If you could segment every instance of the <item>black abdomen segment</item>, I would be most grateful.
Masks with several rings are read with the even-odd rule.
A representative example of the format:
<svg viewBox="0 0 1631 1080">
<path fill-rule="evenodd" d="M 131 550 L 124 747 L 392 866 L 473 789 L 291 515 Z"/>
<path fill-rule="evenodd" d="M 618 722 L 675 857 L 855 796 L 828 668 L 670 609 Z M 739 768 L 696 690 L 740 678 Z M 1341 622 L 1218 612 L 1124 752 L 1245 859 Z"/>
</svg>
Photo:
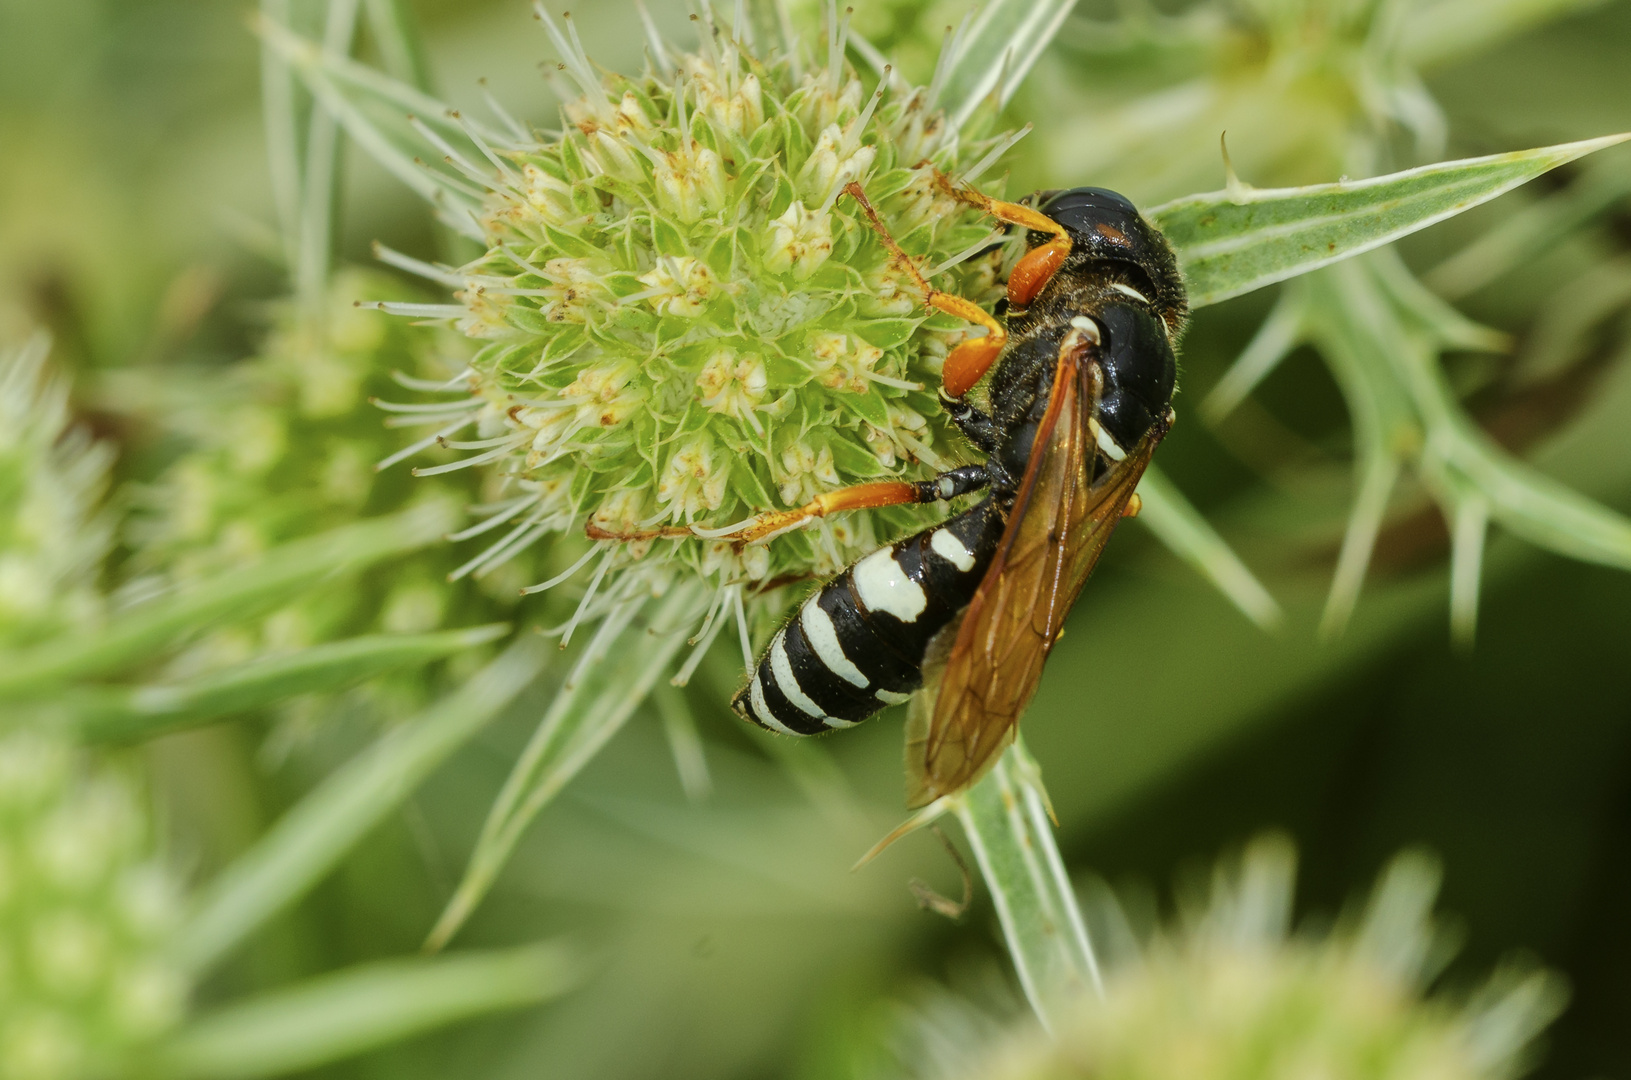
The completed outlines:
<svg viewBox="0 0 1631 1080">
<path fill-rule="evenodd" d="M 995 553 L 1005 523 L 993 499 L 988 498 L 964 513 L 864 557 L 824 586 L 775 634 L 748 684 L 731 702 L 741 716 L 763 727 L 786 734 L 809 735 L 858 723 L 890 704 L 901 703 L 922 684 L 922 664 L 931 639 L 970 603 Z"/>
</svg>

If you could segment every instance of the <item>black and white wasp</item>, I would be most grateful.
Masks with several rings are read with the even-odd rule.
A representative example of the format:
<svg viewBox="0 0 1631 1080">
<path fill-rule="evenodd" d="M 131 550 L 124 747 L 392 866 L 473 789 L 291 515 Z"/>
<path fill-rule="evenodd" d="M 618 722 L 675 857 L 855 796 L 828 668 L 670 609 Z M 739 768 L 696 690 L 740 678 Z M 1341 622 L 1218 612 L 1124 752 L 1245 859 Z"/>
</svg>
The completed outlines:
<svg viewBox="0 0 1631 1080">
<path fill-rule="evenodd" d="M 745 719 L 778 732 L 802 736 L 854 725 L 924 686 L 926 666 L 943 669 L 928 732 L 913 748 L 914 806 L 963 789 L 975 781 L 1009 743 L 1070 609 L 1120 518 L 1137 512 L 1136 485 L 1172 421 L 1176 343 L 1188 311 L 1183 285 L 1171 248 L 1123 196 L 1089 187 L 1039 194 L 1036 207 L 994 200 L 939 178 L 943 191 L 1027 232 L 1029 249 L 1009 275 L 1005 310 L 995 317 L 967 299 L 934 290 L 891 237 L 858 184 L 847 185 L 900 267 L 922 289 L 925 305 L 987 327 L 987 335 L 961 343 L 945 359 L 942 399 L 954 422 L 987 459 L 922 481 L 866 483 L 825 494 L 795 510 L 762 514 L 729 538 L 740 543 L 759 541 L 831 512 L 950 499 L 984 489 L 984 499 L 950 519 L 867 555 L 816 591 L 775 635 L 732 705 Z M 987 413 L 962 400 L 993 366 Z M 682 527 L 637 534 L 607 533 L 590 524 L 590 534 L 601 539 L 692 535 Z"/>
</svg>

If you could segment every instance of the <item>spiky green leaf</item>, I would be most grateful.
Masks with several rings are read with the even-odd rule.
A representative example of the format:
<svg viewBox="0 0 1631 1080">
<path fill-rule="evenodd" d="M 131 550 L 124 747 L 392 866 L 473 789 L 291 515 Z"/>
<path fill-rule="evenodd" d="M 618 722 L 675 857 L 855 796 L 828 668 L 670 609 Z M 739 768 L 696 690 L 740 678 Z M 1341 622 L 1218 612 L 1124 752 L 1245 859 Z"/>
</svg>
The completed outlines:
<svg viewBox="0 0 1631 1080">
<path fill-rule="evenodd" d="M 1481 204 L 1557 166 L 1631 138 L 1629 133 L 1542 148 L 1434 164 L 1370 179 L 1281 189 L 1256 189 L 1240 183 L 1218 192 L 1181 198 L 1150 210 L 1147 215 L 1175 247 L 1194 308 L 1204 306 L 1289 278 L 1378 247 Z"/>
<path fill-rule="evenodd" d="M 320 645 L 279 656 L 259 658 L 183 682 L 97 692 L 65 701 L 66 719 L 86 737 L 95 740 L 130 742 L 152 737 L 157 734 L 264 707 L 297 695 L 336 691 L 391 670 L 430 663 L 460 651 L 496 640 L 508 631 L 507 623 L 422 634 L 366 635 Z"/>
<path fill-rule="evenodd" d="M 111 621 L 100 633 L 78 635 L 0 657 L 0 699 L 38 694 L 72 680 L 112 674 L 176 646 L 188 636 L 219 622 L 254 617 L 332 575 L 352 571 L 389 557 L 411 551 L 440 539 L 455 524 L 454 510 L 443 502 L 429 502 L 396 514 L 349 525 L 277 547 L 252 566 L 225 573 L 169 597 L 146 603 Z"/>
<path fill-rule="evenodd" d="M 182 960 L 195 970 L 204 968 L 243 939 L 268 917 L 299 897 L 331 869 L 360 838 L 397 808 L 430 772 L 491 720 L 537 676 L 544 662 L 543 649 L 530 637 L 521 639 L 460 688 L 412 720 L 394 729 L 330 776 L 283 817 L 259 842 L 222 873 L 206 890 L 177 942 Z"/>
<path fill-rule="evenodd" d="M 1020 742 L 1016 742 L 980 782 L 961 797 L 957 812 L 991 895 L 1025 994 L 1039 1018 L 1047 1025 L 1059 1005 L 1089 988 L 1102 989 L 1097 964 L 1073 890 L 1058 851 L 1037 764 Z"/>
<path fill-rule="evenodd" d="M 564 946 L 548 942 L 509 950 L 393 960 L 362 965 L 223 1007 L 198 1019 L 178 1034 L 166 1050 L 172 1076 L 220 1079 L 274 1076 L 310 1068 L 489 1012 L 525 1007 L 559 996 L 577 981 L 580 964 Z"/>
</svg>

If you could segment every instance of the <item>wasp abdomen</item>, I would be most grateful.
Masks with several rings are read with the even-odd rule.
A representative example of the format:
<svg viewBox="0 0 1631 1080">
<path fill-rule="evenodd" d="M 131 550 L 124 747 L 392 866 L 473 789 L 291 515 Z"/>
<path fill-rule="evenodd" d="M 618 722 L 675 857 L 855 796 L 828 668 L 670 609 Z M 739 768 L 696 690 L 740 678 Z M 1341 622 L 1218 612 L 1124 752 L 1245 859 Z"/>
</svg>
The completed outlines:
<svg viewBox="0 0 1631 1080">
<path fill-rule="evenodd" d="M 864 557 L 813 594 L 771 640 L 749 683 L 731 703 L 745 719 L 784 734 L 807 735 L 856 724 L 891 704 L 901 703 L 922 684 L 922 665 L 930 640 L 970 602 L 990 563 L 1003 531 L 1003 515 L 990 497 L 964 513 Z"/>
</svg>

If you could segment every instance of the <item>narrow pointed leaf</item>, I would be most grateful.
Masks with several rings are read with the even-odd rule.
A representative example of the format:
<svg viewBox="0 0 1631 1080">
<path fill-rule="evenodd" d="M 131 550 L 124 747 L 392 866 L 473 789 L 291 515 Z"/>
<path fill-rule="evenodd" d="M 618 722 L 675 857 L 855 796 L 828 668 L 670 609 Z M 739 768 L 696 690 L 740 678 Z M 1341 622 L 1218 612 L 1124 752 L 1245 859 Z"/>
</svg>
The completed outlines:
<svg viewBox="0 0 1631 1080">
<path fill-rule="evenodd" d="M 277 218 L 284 261 L 288 269 L 297 264 L 297 226 L 301 168 L 294 78 L 283 58 L 269 46 L 263 45 L 261 52 L 261 97 L 271 195 Z M 263 18 L 276 21 L 287 21 L 289 0 L 261 0 L 260 9 Z"/>
<path fill-rule="evenodd" d="M 507 623 L 423 634 L 369 635 L 328 643 L 280 656 L 254 660 L 179 683 L 102 691 L 66 701 L 67 718 L 86 739 L 129 742 L 263 707 L 297 695 L 340 690 L 387 671 L 424 664 L 496 640 L 508 631 Z"/>
<path fill-rule="evenodd" d="M 1171 550 L 1210 581 L 1244 614 L 1259 626 L 1269 630 L 1280 623 L 1282 612 L 1277 602 L 1203 516 L 1156 467 L 1150 466 L 1137 486 L 1143 505 L 1138 518 Z"/>
<path fill-rule="evenodd" d="M 623 726 L 667 670 L 699 616 L 700 588 L 687 584 L 674 587 L 651 621 L 653 629 L 625 629 L 633 613 L 603 628 L 543 718 L 491 810 L 459 886 L 427 939 L 427 949 L 443 948 L 483 900 L 531 822 Z M 586 702 L 583 690 L 597 691 Z"/>
<path fill-rule="evenodd" d="M 295 295 L 307 313 L 319 313 L 326 302 L 333 242 L 332 235 L 341 146 L 340 133 L 335 117 L 320 109 L 313 109 L 308 125 L 295 248 L 297 256 L 292 272 Z M 352 49 L 359 15 L 358 0 L 330 0 L 322 51 L 328 55 L 347 55 Z"/>
<path fill-rule="evenodd" d="M 302 37 L 281 24 L 265 19 L 255 19 L 252 26 L 262 39 L 296 68 L 321 71 L 359 97 L 388 106 L 397 112 L 417 114 L 429 124 L 456 132 L 458 128 L 447 120 L 448 105 L 409 84 L 347 57 L 325 52 L 319 44 Z M 481 127 L 483 135 L 497 141 L 504 140 L 501 134 Z"/>
<path fill-rule="evenodd" d="M 428 91 L 430 84 L 429 71 L 417 25 L 404 0 L 366 0 L 370 29 L 386 71 L 396 80 L 421 91 Z"/>
<path fill-rule="evenodd" d="M 958 39 L 959 50 L 950 63 L 940 103 L 958 128 L 994 93 L 998 94 L 998 105 L 1005 104 L 1055 35 L 1075 4 L 1075 0 L 989 0 Z"/>
<path fill-rule="evenodd" d="M 509 950 L 375 962 L 317 978 L 208 1013 L 189 1025 L 164 1049 L 168 1075 L 222 1080 L 272 1076 L 308 1069 L 486 1013 L 529 1006 L 560 996 L 577 981 L 581 964 L 559 944 L 539 944 Z"/>
<path fill-rule="evenodd" d="M 1445 463 L 1463 480 L 1489 500 L 1489 516 L 1500 525 L 1532 543 L 1576 559 L 1631 570 L 1631 520 L 1510 455 L 1478 431 L 1464 431 L 1444 446 Z"/>
<path fill-rule="evenodd" d="M 257 18 L 252 25 L 267 47 L 291 67 L 326 112 L 343 127 L 354 142 L 405 185 L 441 209 L 448 224 L 473 239 L 482 239 L 480 230 L 470 216 L 477 203 L 464 181 L 447 169 L 426 163 L 443 161 L 448 151 L 411 125 L 410 114 L 437 131 L 441 138 L 472 161 L 481 160 L 480 151 L 465 136 L 447 105 L 414 87 L 324 48 L 267 18 Z M 503 145 L 507 138 L 467 119 L 491 143 Z"/>
<path fill-rule="evenodd" d="M 1098 967 L 1074 893 L 1054 839 L 1038 767 L 1020 742 L 1016 742 L 981 781 L 962 796 L 957 812 L 995 905 L 1013 963 L 1027 998 L 1042 1023 L 1051 1028 L 1054 1011 L 1084 990 L 1102 990 Z"/>
<path fill-rule="evenodd" d="M 1381 246 L 1487 201 L 1555 167 L 1631 138 L 1629 133 L 1543 148 L 1435 164 L 1371 179 L 1284 189 L 1235 189 L 1182 198 L 1149 210 L 1148 216 L 1174 246 L 1189 289 L 1191 306 L 1203 307 Z"/>
<path fill-rule="evenodd" d="M 1424 283 L 1440 295 L 1454 300 L 1488 284 L 1525 261 L 1551 249 L 1631 193 L 1631 168 L 1623 153 L 1596 159 L 1579 181 L 1520 210 L 1487 231 L 1424 275 Z"/>
<path fill-rule="evenodd" d="M 179 956 L 190 968 L 202 970 L 328 873 L 357 841 L 400 805 L 430 772 L 486 725 L 537 676 L 544 663 L 543 647 L 530 636 L 519 641 L 455 691 L 416 718 L 392 730 L 331 775 L 284 816 L 255 846 L 228 867 L 206 890 L 179 937 Z"/>
<path fill-rule="evenodd" d="M 322 580 L 433 543 L 454 526 L 454 511 L 450 505 L 435 501 L 386 517 L 363 521 L 272 549 L 255 565 L 225 573 L 176 594 L 141 605 L 114 619 L 102 631 L 54 641 L 29 650 L 0 656 L 0 698 L 39 694 L 74 679 L 112 674 L 176 646 L 188 636 L 216 622 L 255 617 Z"/>
</svg>

